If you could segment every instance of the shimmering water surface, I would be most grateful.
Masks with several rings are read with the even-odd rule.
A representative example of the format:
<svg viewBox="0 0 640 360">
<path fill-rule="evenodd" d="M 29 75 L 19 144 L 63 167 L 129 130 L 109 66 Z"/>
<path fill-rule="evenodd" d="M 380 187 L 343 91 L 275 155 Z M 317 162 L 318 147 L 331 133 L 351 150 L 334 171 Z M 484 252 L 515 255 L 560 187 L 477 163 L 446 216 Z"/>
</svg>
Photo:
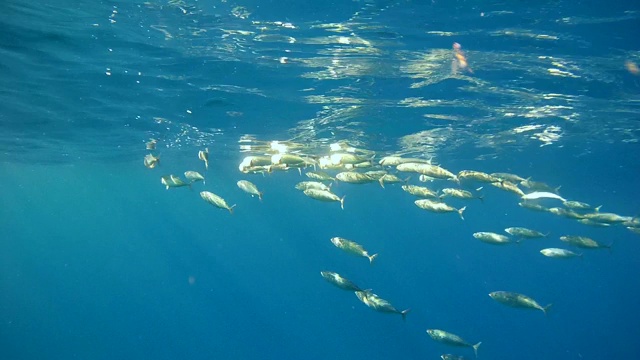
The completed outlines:
<svg viewBox="0 0 640 360">
<path fill-rule="evenodd" d="M 495 1 L 122 1 L 6 1 L 0 3 L 0 175 L 0 359 L 436 359 L 447 353 L 474 359 L 473 349 L 435 342 L 425 330 L 443 329 L 479 346 L 479 359 L 579 359 L 638 358 L 638 304 L 639 192 L 640 86 L 640 6 L 634 2 L 574 1 L 499 2 Z M 547 190 L 624 217 L 620 222 L 579 223 L 579 219 L 598 217 L 594 209 L 576 210 L 575 218 L 519 207 L 520 197 L 486 182 L 419 179 L 420 175 L 377 164 L 390 155 L 427 160 L 456 174 L 463 170 L 512 173 L 550 185 Z M 465 189 L 483 200 L 445 197 L 441 200 L 464 213 L 464 221 L 455 212 L 439 214 L 419 209 L 399 184 L 332 182 L 331 189 L 345 204 L 316 201 L 294 187 L 334 155 L 352 153 L 376 166 L 355 171 L 386 170 L 413 185 Z M 322 278 L 319 271 L 334 271 L 391 303 L 398 311 L 410 309 L 405 319 L 369 308 L 350 291 L 339 289 Z M 505 227 L 528 227 L 549 235 L 505 245 L 488 244 L 473 237 L 478 231 L 505 234 Z M 276 156 L 284 153 L 304 157 L 307 167 L 249 169 L 241 164 L 247 156 Z M 507 307 L 487 295 L 495 290 L 523 293 L 550 307 L 546 317 L 541 311 Z M 181 176 L 188 170 L 200 171 L 207 179 L 187 187 L 165 189 L 161 176 Z M 333 237 L 349 238 L 377 256 L 374 262 L 346 253 L 331 243 Z M 564 234 L 590 237 L 611 249 L 583 249 L 559 240 Z M 577 259 L 553 259 L 539 254 L 543 248 L 565 248 L 581 254 Z M 202 200 L 200 191 L 213 192 L 234 206 L 232 214 Z M 235 183 L 249 179 L 265 194 L 262 201 L 241 191 Z M 560 200 L 542 199 L 534 204 L 567 210 Z M 146 168 L 142 161 L 148 153 L 161 158 L 156 168 Z M 209 169 L 197 156 L 209 149 Z M 322 168 L 331 176 L 350 169 Z M 149 139 L 156 139 L 156 149 L 146 150 Z M 524 194 L 537 190 L 518 183 Z"/>
</svg>

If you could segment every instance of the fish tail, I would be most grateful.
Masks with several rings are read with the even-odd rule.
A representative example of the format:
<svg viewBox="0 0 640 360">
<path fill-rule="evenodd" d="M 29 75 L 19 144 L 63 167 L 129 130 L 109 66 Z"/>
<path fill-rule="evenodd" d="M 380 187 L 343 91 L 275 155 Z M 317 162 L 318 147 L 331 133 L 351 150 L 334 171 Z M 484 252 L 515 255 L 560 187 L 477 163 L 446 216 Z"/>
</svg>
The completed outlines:
<svg viewBox="0 0 640 360">
<path fill-rule="evenodd" d="M 483 342 L 478 342 L 478 343 L 472 346 L 472 347 L 474 351 L 474 353 L 476 357 L 478 356 L 477 352 L 479 347 L 482 343 Z"/>
<path fill-rule="evenodd" d="M 405 184 L 408 184 L 409 180 L 410 180 L 411 176 L 408 176 L 407 178 L 403 180 L 404 185 Z"/>
<path fill-rule="evenodd" d="M 599 206 L 595 208 L 594 209 L 594 210 L 596 213 L 599 212 L 602 206 L 601 204 L 600 206 Z"/>
<path fill-rule="evenodd" d="M 383 189 L 385 188 L 383 179 L 382 177 L 378 180 L 380 184 Z"/>
<path fill-rule="evenodd" d="M 374 254 L 370 256 L 368 254 L 367 256 L 370 262 L 371 265 L 376 258 L 377 258 L 378 254 Z"/>
<path fill-rule="evenodd" d="M 298 167 L 299 175 L 302 176 L 302 171 L 300 167 Z"/>
<path fill-rule="evenodd" d="M 548 305 L 542 308 L 542 310 L 545 315 L 546 317 L 547 315 L 547 313 L 549 309 L 552 305 L 553 304 L 548 304 Z"/>
<path fill-rule="evenodd" d="M 233 205 L 228 209 L 231 214 L 233 214 L 233 211 L 236 206 L 236 204 Z"/>
<path fill-rule="evenodd" d="M 260 201 L 262 201 L 263 197 L 263 192 L 259 192 L 258 195 Z"/>
<path fill-rule="evenodd" d="M 463 212 L 466 210 L 466 206 L 463 207 L 458 210 L 459 215 L 462 220 L 465 220 L 463 214 Z"/>
<path fill-rule="evenodd" d="M 340 198 L 341 209 L 345 210 L 344 209 L 344 200 L 346 196 L 347 195 L 343 196 L 344 197 Z"/>
<path fill-rule="evenodd" d="M 484 195 L 481 195 L 477 197 L 483 204 L 484 202 Z"/>
<path fill-rule="evenodd" d="M 410 312 L 411 309 L 409 308 L 407 309 L 406 309 L 400 312 L 400 313 L 402 317 L 403 321 L 406 321 L 406 316 L 408 312 Z"/>
</svg>

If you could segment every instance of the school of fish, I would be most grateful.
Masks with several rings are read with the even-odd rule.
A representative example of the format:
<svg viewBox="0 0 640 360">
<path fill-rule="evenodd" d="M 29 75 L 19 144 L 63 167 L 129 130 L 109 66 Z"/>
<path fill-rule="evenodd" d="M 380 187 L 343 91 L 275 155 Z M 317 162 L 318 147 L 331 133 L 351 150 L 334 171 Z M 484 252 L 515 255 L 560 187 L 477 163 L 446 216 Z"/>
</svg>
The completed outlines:
<svg viewBox="0 0 640 360">
<path fill-rule="evenodd" d="M 566 199 L 558 194 L 560 188 L 509 173 L 487 173 L 475 170 L 462 170 L 456 173 L 436 164 L 430 159 L 408 158 L 400 156 L 385 156 L 376 161 L 377 154 L 370 150 L 353 148 L 346 143 L 330 144 L 327 154 L 318 156 L 304 153 L 305 145 L 288 141 L 271 141 L 247 149 L 253 154 L 244 158 L 237 169 L 244 175 L 257 175 L 266 176 L 278 172 L 295 171 L 309 179 L 295 184 L 295 189 L 311 199 L 321 202 L 338 202 L 341 209 L 345 210 L 345 196 L 333 193 L 332 184 L 339 182 L 362 185 L 376 183 L 382 188 L 392 184 L 399 184 L 401 190 L 414 198 L 414 203 L 419 209 L 444 216 L 448 213 L 457 213 L 462 222 L 467 206 L 482 206 L 484 199 L 484 186 L 488 185 L 513 194 L 521 207 L 575 220 L 585 225 L 605 227 L 618 225 L 627 227 L 633 233 L 640 234 L 640 218 L 599 211 L 601 206 L 596 207 L 584 202 Z M 371 289 L 362 287 L 342 275 L 322 268 L 320 274 L 326 281 L 343 290 L 352 291 L 363 304 L 375 311 L 398 315 L 405 320 L 411 308 L 399 309 Z M 523 241 L 549 241 L 550 232 L 542 232 L 524 227 L 515 226 L 504 229 L 504 234 L 492 229 L 480 229 L 470 236 L 490 245 L 509 245 Z M 546 316 L 552 304 L 542 306 L 530 296 L 512 291 L 498 290 L 487 294 L 497 303 L 514 308 L 539 310 Z M 366 258 L 372 266 L 379 255 L 368 250 L 361 243 L 338 236 L 328 239 L 337 249 L 347 254 Z M 458 335 L 441 329 L 427 329 L 426 333 L 432 340 L 454 347 L 470 348 L 477 357 L 481 342 L 471 344 Z M 612 242 L 600 241 L 574 234 L 559 234 L 557 245 L 563 244 L 582 249 L 611 249 Z M 206 177 L 193 170 L 184 172 L 186 181 L 174 174 L 161 176 L 161 182 L 166 188 L 189 187 L 200 181 L 205 185 Z M 538 252 L 548 258 L 561 259 L 582 258 L 584 253 L 558 247 L 545 247 Z M 224 198 L 210 191 L 201 191 L 200 196 L 207 203 L 233 214 L 236 205 L 229 205 Z M 263 194 L 254 183 L 241 178 L 236 186 L 245 193 L 262 201 Z M 144 157 L 144 165 L 151 169 L 158 168 L 160 157 L 149 153 Z M 204 161 L 204 172 L 209 168 L 209 148 L 198 151 L 198 159 Z M 468 205 L 457 208 L 445 202 L 448 197 L 468 201 Z M 462 359 L 465 357 L 449 354 L 442 354 L 441 359 Z M 152 139 L 147 143 L 147 150 L 154 150 L 158 140 Z M 422 184 L 409 184 L 413 175 L 420 175 L 416 178 Z M 556 202 L 558 206 L 548 207 L 549 202 Z"/>
</svg>

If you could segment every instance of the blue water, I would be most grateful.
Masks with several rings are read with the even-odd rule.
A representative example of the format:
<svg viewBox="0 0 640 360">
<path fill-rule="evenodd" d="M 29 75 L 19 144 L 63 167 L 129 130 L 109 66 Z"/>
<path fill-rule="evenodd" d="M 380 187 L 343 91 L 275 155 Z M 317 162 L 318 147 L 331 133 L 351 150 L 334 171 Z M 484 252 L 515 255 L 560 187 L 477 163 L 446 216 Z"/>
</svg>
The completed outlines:
<svg viewBox="0 0 640 360">
<path fill-rule="evenodd" d="M 472 349 L 452 347 L 433 341 L 424 330 L 434 328 L 456 333 L 472 344 L 481 341 L 479 359 L 632 359 L 640 357 L 638 258 L 640 238 L 623 226 L 589 227 L 573 220 L 518 207 L 518 196 L 484 185 L 484 201 L 447 199 L 455 207 L 467 206 L 464 222 L 455 214 L 435 214 L 418 209 L 398 185 L 336 183 L 331 189 L 345 198 L 345 208 L 304 197 L 293 185 L 307 178 L 294 170 L 263 175 L 240 173 L 237 167 L 245 156 L 259 154 L 240 146 L 290 140 L 306 145 L 303 152 L 316 157 L 329 154 L 328 144 L 341 141 L 376 153 L 375 160 L 392 154 L 431 159 L 452 171 L 510 172 L 561 187 L 560 194 L 627 217 L 639 215 L 640 79 L 624 62 L 640 63 L 640 6 L 632 2 L 578 1 L 493 2 L 479 1 L 164 1 L 158 2 L 61 0 L 28 2 L 11 0 L 0 3 L 0 316 L 0 359 L 436 359 L 446 352 L 474 358 Z M 411 309 L 404 322 L 399 315 L 378 313 L 319 276 L 322 270 L 334 271 L 390 301 L 398 310 Z M 569 234 L 588 236 L 613 246 L 611 251 L 576 249 L 584 258 L 563 261 L 540 256 L 540 248 L 569 247 L 557 238 Z M 472 238 L 475 231 L 503 232 L 509 226 L 523 226 L 550 233 L 548 238 L 504 246 L 489 245 Z M 520 292 L 552 306 L 549 314 L 499 305 L 486 294 L 501 290 Z M 164 190 L 159 177 L 196 169 L 207 176 L 206 184 Z M 336 235 L 353 240 L 379 256 L 373 264 L 339 250 L 328 240 Z M 233 215 L 205 203 L 197 193 L 210 190 L 236 205 Z M 453 42 L 461 43 L 472 72 L 452 73 Z M 159 167 L 144 168 L 145 141 L 158 138 Z M 240 191 L 235 182 L 250 179 L 265 193 L 263 202 Z M 211 152 L 208 172 L 196 154 L 207 146 Z M 456 184 L 437 180 L 426 185 L 439 189 Z M 483 184 L 466 184 L 471 191 Z"/>
</svg>

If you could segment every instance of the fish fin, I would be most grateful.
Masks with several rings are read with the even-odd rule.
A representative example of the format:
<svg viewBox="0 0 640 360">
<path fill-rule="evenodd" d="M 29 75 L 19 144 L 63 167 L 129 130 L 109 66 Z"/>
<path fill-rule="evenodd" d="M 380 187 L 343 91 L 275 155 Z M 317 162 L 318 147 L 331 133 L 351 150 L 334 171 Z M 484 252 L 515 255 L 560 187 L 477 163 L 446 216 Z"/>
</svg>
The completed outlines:
<svg viewBox="0 0 640 360">
<path fill-rule="evenodd" d="M 376 258 L 377 258 L 378 254 L 374 254 L 370 256 L 368 254 L 367 256 L 370 262 L 371 265 Z"/>
<path fill-rule="evenodd" d="M 346 196 L 346 195 L 344 196 L 340 199 L 341 209 L 344 210 L 344 200 Z"/>
<path fill-rule="evenodd" d="M 466 210 L 466 206 L 463 207 L 458 210 L 459 215 L 462 220 L 465 220 L 463 214 L 463 212 Z"/>
<path fill-rule="evenodd" d="M 545 315 L 546 316 L 549 309 L 553 304 L 548 304 L 548 305 L 542 308 L 542 310 Z"/>
<path fill-rule="evenodd" d="M 600 206 L 599 206 L 595 208 L 594 209 L 594 210 L 596 213 L 599 212 L 602 206 L 601 204 Z"/>
<path fill-rule="evenodd" d="M 228 209 L 231 214 L 233 214 L 233 211 L 236 206 L 236 204 L 233 205 Z"/>
<path fill-rule="evenodd" d="M 554 187 L 554 191 L 557 195 L 558 194 L 560 189 L 562 186 L 561 184 L 560 186 L 559 186 L 555 188 Z"/>
<path fill-rule="evenodd" d="M 406 321 L 406 316 L 408 312 L 410 312 L 411 309 L 409 308 L 407 309 L 406 309 L 400 312 L 400 313 L 402 317 L 403 321 Z"/>
<path fill-rule="evenodd" d="M 382 177 L 377 181 L 381 184 L 380 185 L 383 189 L 385 188 L 383 179 Z"/>
<path fill-rule="evenodd" d="M 478 356 L 477 352 L 479 347 L 482 343 L 483 342 L 478 342 L 478 343 L 472 346 L 472 347 L 474 351 L 474 353 L 476 357 Z"/>
<path fill-rule="evenodd" d="M 484 202 L 484 195 L 481 195 L 477 197 L 483 204 Z"/>
<path fill-rule="evenodd" d="M 300 167 L 298 167 L 299 175 L 302 176 L 302 171 Z"/>
</svg>

